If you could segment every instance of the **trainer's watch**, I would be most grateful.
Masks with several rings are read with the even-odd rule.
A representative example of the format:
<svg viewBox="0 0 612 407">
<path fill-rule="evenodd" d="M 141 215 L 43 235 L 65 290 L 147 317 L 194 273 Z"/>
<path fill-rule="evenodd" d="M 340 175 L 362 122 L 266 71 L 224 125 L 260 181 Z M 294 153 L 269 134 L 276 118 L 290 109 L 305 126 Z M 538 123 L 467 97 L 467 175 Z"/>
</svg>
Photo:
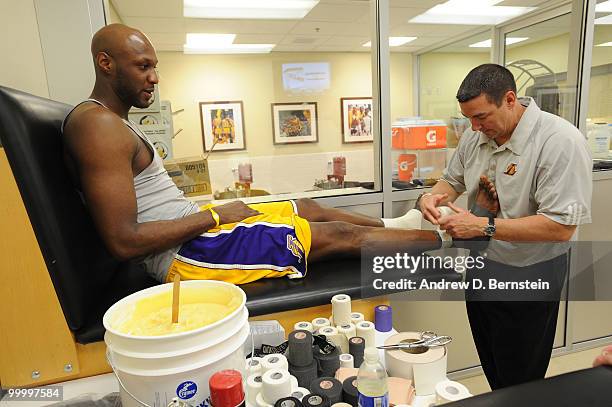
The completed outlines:
<svg viewBox="0 0 612 407">
<path fill-rule="evenodd" d="M 494 217 L 490 215 L 489 217 L 489 221 L 488 225 L 485 226 L 483 230 L 485 236 L 490 237 L 491 237 L 495 234 L 496 230 L 495 219 Z"/>
</svg>

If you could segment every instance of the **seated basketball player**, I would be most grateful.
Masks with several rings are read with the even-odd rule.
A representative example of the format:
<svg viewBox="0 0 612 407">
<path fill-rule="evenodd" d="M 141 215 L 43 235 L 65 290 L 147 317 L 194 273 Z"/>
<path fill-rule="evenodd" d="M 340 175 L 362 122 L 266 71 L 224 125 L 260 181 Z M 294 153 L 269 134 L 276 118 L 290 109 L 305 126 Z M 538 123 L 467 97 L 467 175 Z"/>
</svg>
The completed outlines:
<svg viewBox="0 0 612 407">
<path fill-rule="evenodd" d="M 97 228 L 110 252 L 117 258 L 144 262 L 149 272 L 161 282 L 170 281 L 177 272 L 184 279 L 218 279 L 240 284 L 263 278 L 286 276 L 299 278 L 306 274 L 307 263 L 331 257 L 359 256 L 362 247 L 370 242 L 396 244 L 404 241 L 406 249 L 416 253 L 439 248 L 450 239 L 443 232 L 412 230 L 421 226 L 421 213 L 414 210 L 397 219 L 376 219 L 332 208 L 325 208 L 308 199 L 267 204 L 246 205 L 239 201 L 217 206 L 209 205 L 201 208 L 185 198 L 169 177 L 159 156 L 146 136 L 127 119 L 130 107 L 144 108 L 152 103 L 154 85 L 159 82 L 156 70 L 157 58 L 152 45 L 143 33 L 123 25 L 113 24 L 103 28 L 94 35 L 91 46 L 97 79 L 90 98 L 75 107 L 64 121 L 63 130 L 67 165 L 83 195 Z"/>
</svg>

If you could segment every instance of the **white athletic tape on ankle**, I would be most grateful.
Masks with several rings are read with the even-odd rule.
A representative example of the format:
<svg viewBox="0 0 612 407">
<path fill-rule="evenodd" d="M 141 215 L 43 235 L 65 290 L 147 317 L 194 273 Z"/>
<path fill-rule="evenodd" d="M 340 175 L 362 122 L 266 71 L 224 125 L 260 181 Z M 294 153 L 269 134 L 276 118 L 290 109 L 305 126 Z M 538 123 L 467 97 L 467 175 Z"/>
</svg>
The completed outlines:
<svg viewBox="0 0 612 407">
<path fill-rule="evenodd" d="M 436 231 L 439 235 L 442 241 L 442 248 L 450 248 L 452 245 L 452 238 L 449 234 L 444 231 L 437 229 Z"/>
</svg>

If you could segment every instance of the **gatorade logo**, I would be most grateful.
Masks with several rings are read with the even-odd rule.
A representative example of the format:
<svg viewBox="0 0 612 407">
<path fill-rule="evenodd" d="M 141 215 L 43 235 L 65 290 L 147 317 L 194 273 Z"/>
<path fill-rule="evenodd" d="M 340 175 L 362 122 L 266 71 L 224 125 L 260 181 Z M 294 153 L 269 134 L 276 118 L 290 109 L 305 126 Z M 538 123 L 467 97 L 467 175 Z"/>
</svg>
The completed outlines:
<svg viewBox="0 0 612 407">
<path fill-rule="evenodd" d="M 429 130 L 426 135 L 426 139 L 428 143 L 435 144 L 436 142 L 436 130 L 432 129 L 433 130 Z"/>
<path fill-rule="evenodd" d="M 182 383 L 177 387 L 176 392 L 176 393 L 179 398 L 184 400 L 192 398 L 197 392 L 197 384 L 191 381 L 187 381 Z"/>
<path fill-rule="evenodd" d="M 400 170 L 403 171 L 408 171 L 408 163 L 407 161 L 403 161 L 401 162 L 400 163 Z"/>
</svg>

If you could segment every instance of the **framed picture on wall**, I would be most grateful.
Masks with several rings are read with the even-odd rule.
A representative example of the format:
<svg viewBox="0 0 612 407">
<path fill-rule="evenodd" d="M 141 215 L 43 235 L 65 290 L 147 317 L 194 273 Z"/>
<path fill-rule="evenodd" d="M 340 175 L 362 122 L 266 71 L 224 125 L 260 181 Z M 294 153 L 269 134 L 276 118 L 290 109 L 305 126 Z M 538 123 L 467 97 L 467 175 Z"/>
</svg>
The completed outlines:
<svg viewBox="0 0 612 407">
<path fill-rule="evenodd" d="M 217 101 L 213 102 L 199 102 L 203 144 L 205 153 L 211 150 L 216 151 L 246 150 L 244 127 L 243 110 L 242 101 Z"/>
<path fill-rule="evenodd" d="M 373 142 L 372 125 L 372 97 L 346 97 L 341 99 L 341 121 L 343 136 L 343 143 Z"/>
<path fill-rule="evenodd" d="M 314 143 L 318 142 L 317 106 L 316 102 L 306 102 L 302 103 L 272 103 L 272 115 L 274 144 Z"/>
</svg>

